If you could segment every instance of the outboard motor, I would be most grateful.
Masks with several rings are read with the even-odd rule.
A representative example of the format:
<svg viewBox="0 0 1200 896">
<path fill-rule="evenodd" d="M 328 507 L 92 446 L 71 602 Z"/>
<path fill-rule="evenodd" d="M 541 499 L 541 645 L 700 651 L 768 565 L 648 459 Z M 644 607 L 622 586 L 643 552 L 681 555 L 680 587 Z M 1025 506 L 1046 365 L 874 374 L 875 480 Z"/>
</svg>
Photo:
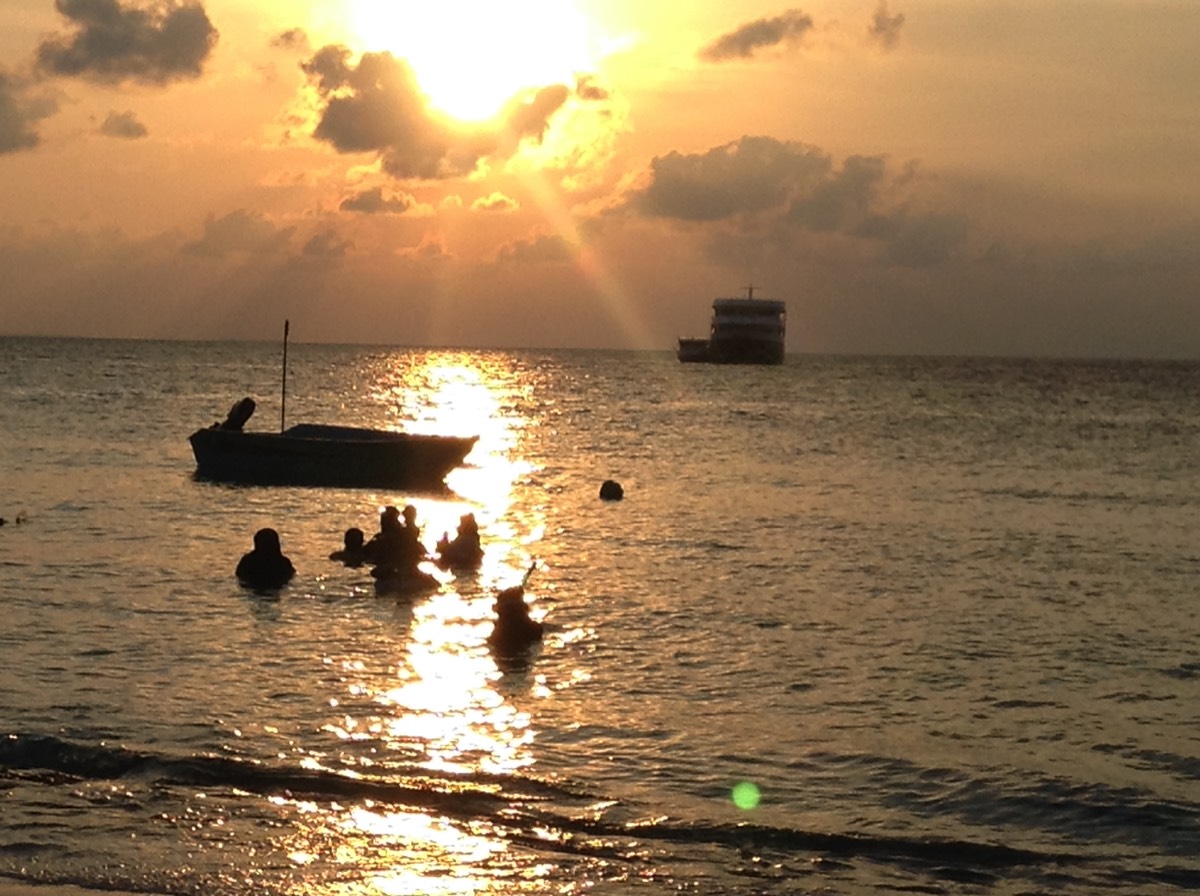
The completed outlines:
<svg viewBox="0 0 1200 896">
<path fill-rule="evenodd" d="M 225 421 L 218 425 L 220 429 L 227 430 L 240 431 L 255 411 L 256 405 L 253 399 L 249 397 L 244 397 L 233 405 Z"/>
</svg>

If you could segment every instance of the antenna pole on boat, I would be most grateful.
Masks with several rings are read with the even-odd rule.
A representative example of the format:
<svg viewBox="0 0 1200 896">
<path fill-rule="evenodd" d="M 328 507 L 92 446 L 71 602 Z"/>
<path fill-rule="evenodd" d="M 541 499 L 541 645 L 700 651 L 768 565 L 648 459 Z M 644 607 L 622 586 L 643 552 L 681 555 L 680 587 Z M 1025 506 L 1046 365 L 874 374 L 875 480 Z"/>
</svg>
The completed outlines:
<svg viewBox="0 0 1200 896">
<path fill-rule="evenodd" d="M 281 396 L 281 432 L 285 430 L 286 410 L 287 361 L 287 353 L 289 326 L 289 321 L 285 319 L 283 346 L 282 375 Z"/>
</svg>

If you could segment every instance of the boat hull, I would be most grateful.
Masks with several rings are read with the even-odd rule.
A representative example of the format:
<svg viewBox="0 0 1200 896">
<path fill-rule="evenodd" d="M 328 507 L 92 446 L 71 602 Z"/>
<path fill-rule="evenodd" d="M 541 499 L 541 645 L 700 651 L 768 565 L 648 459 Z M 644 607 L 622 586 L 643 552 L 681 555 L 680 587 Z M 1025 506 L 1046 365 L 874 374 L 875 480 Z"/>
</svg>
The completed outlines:
<svg viewBox="0 0 1200 896">
<path fill-rule="evenodd" d="M 347 427 L 301 424 L 281 433 L 247 432 L 213 427 L 196 431 L 189 438 L 196 461 L 196 478 L 242 484 L 442 489 L 448 472 L 463 463 L 478 438 L 397 433 Z"/>
<path fill-rule="evenodd" d="M 712 339 L 709 344 L 706 359 L 708 363 L 721 364 L 748 364 L 771 365 L 783 364 L 784 358 L 784 346 L 782 342 L 744 339 Z"/>
<path fill-rule="evenodd" d="M 677 356 L 679 361 L 686 363 L 703 363 L 709 360 L 708 353 L 709 343 L 707 339 L 701 338 L 681 337 L 678 342 Z"/>
</svg>

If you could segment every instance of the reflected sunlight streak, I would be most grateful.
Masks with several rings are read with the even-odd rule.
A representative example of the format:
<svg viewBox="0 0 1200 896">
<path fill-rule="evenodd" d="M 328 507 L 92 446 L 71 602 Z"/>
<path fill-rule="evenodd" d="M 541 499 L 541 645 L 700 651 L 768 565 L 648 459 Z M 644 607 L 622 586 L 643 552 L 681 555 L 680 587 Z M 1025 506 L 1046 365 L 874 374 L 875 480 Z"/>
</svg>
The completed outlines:
<svg viewBox="0 0 1200 896">
<path fill-rule="evenodd" d="M 400 670 L 401 684 L 376 697 L 380 703 L 400 710 L 387 725 L 392 742 L 419 743 L 426 754 L 425 765 L 432 769 L 462 773 L 478 771 L 490 774 L 511 773 L 532 765 L 530 717 L 507 702 L 494 688 L 495 664 L 483 645 L 491 602 L 490 595 L 468 602 L 455 595 L 440 595 L 415 611 L 409 654 L 409 668 Z"/>
<path fill-rule="evenodd" d="M 499 685 L 504 677 L 487 647 L 495 589 L 519 582 L 546 531 L 545 507 L 516 499 L 517 486 L 536 472 L 526 449 L 537 373 L 513 355 L 414 350 L 390 352 L 375 358 L 365 370 L 367 394 L 381 407 L 377 417 L 393 428 L 419 432 L 478 435 L 479 441 L 466 463 L 448 477 L 451 494 L 375 494 L 380 504 L 414 504 L 429 548 L 443 532 L 453 533 L 462 513 L 476 513 L 483 539 L 484 562 L 480 571 L 439 571 L 441 589 L 414 600 L 394 643 L 394 658 L 328 657 L 323 662 L 337 672 L 324 731 L 341 747 L 341 762 L 382 776 L 412 777 L 415 767 L 445 779 L 438 784 L 454 790 L 496 792 L 496 776 L 527 775 L 535 764 L 536 729 L 527 701 L 552 699 L 558 687 L 548 687 L 544 676 L 534 677 L 519 708 Z M 381 807 L 366 799 L 353 805 L 314 806 L 290 803 L 306 820 L 287 853 L 298 868 L 353 867 L 376 891 L 392 894 L 468 894 L 510 891 L 514 873 L 527 885 L 538 882 L 541 872 L 510 853 L 511 845 L 490 817 L 464 822 L 413 808 Z"/>
<path fill-rule="evenodd" d="M 530 382 L 508 356 L 449 351 L 410 351 L 387 354 L 367 372 L 368 395 L 382 407 L 393 428 L 416 432 L 479 436 L 479 440 L 463 466 L 450 471 L 445 484 L 461 501 L 415 501 L 430 548 L 443 533 L 453 534 L 462 513 L 475 512 L 484 538 L 485 559 L 481 579 L 498 581 L 528 567 L 534 544 L 541 539 L 545 523 L 539 516 L 532 518 L 524 511 L 510 516 L 515 485 L 533 472 L 533 466 L 522 457 L 521 442 L 531 419 L 521 410 L 532 402 Z M 506 560 L 506 556 L 518 545 L 521 552 Z"/>
</svg>

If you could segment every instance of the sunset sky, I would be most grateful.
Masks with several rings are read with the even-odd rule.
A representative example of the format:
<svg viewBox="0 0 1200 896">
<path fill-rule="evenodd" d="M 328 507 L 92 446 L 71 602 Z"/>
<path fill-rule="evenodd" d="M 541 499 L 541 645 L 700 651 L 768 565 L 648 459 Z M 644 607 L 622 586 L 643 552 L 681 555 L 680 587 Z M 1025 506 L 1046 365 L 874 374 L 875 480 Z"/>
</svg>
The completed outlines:
<svg viewBox="0 0 1200 896">
<path fill-rule="evenodd" d="M 1193 0 L 933 0 L 657 3 L 631 0 L 511 0 L 507 2 L 344 0 L 4 0 L 0 7 L 0 335 L 277 339 L 286 317 L 295 340 L 470 347 L 674 348 L 676 336 L 705 334 L 713 297 L 755 292 L 788 301 L 789 352 L 1200 357 L 1200 4 Z"/>
</svg>

